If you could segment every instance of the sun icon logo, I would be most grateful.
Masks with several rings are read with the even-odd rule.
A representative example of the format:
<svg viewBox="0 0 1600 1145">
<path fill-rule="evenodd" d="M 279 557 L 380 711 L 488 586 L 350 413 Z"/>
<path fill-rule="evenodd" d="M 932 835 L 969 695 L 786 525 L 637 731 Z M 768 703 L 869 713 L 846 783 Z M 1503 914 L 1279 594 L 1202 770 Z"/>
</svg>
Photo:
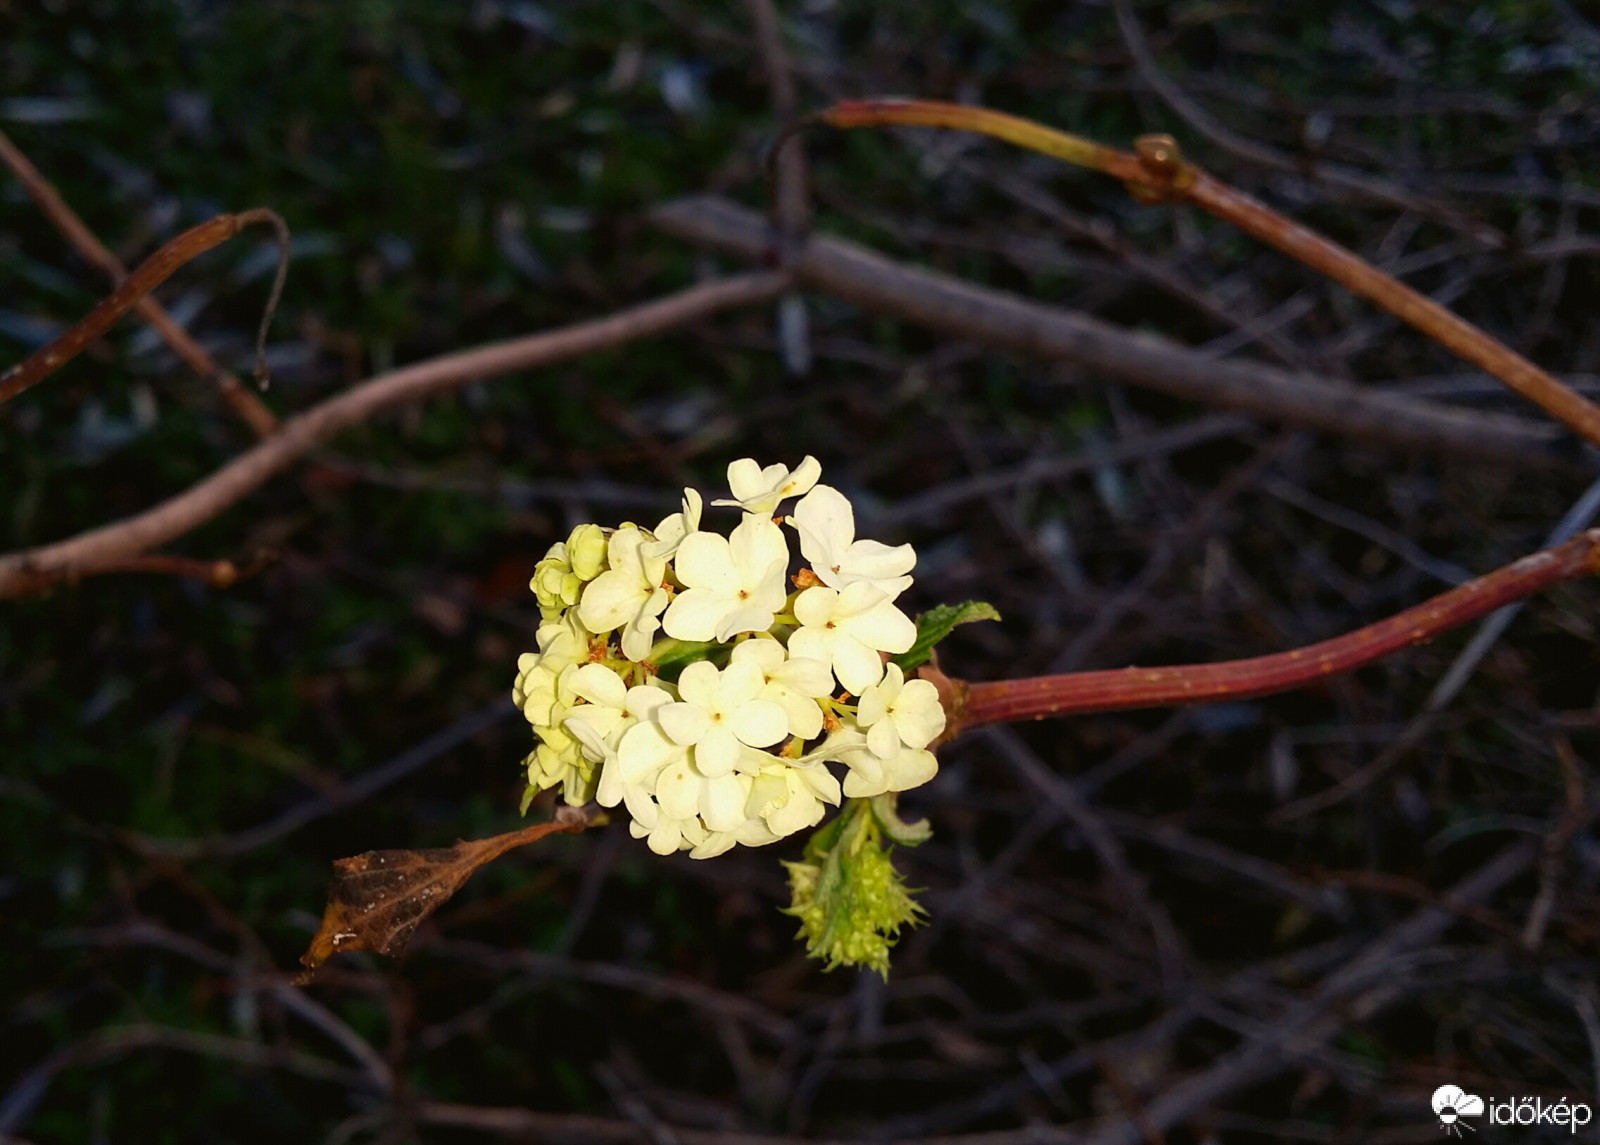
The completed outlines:
<svg viewBox="0 0 1600 1145">
<path fill-rule="evenodd" d="M 1431 1105 L 1443 1131 L 1448 1135 L 1462 1136 L 1462 1129 L 1475 1132 L 1474 1128 L 1461 1120 L 1465 1117 L 1478 1117 L 1484 1113 L 1484 1103 L 1481 1097 L 1465 1093 L 1460 1087 L 1447 1084 L 1436 1089 L 1432 1096 Z"/>
</svg>

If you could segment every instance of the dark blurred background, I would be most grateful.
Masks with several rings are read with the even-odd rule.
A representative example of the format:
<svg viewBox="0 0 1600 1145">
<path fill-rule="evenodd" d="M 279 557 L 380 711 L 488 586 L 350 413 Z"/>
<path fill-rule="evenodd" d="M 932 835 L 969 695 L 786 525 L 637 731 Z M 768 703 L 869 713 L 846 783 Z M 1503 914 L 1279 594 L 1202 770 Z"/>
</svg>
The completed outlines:
<svg viewBox="0 0 1600 1145">
<path fill-rule="evenodd" d="M 809 452 L 862 509 L 865 534 L 919 547 L 910 607 L 982 597 L 1007 619 L 960 630 L 943 649 L 945 670 L 968 679 L 1257 655 L 1346 632 L 1539 547 L 1597 472 L 1575 447 L 1556 466 L 1450 457 L 1245 420 L 1181 441 L 1161 434 L 1216 412 L 808 294 L 810 375 L 785 371 L 770 303 L 633 346 L 466 388 L 350 431 L 169 550 L 262 568 L 226 592 L 156 575 L 105 576 L 0 606 L 0 1134 L 35 1142 L 750 1141 L 779 1137 L 1104 1142 L 1411 1142 L 1439 1136 L 1428 1095 L 1447 1082 L 1491 1098 L 1600 1099 L 1596 939 L 1597 589 L 1582 582 L 1531 601 L 1445 705 L 1429 697 L 1470 639 L 1466 630 L 1319 688 L 1247 703 L 1061 720 L 973 735 L 943 749 L 940 777 L 905 803 L 934 822 L 934 841 L 896 856 L 931 916 L 897 948 L 892 977 L 818 970 L 793 941 L 782 868 L 801 840 L 705 862 L 655 858 L 620 825 L 517 852 L 481 872 L 398 961 L 337 958 L 304 993 L 285 984 L 320 915 L 332 859 L 373 848 L 437 846 L 514 828 L 530 732 L 507 697 L 539 616 L 525 584 L 536 559 L 578 521 L 657 520 L 689 481 L 714 496 L 733 457 L 794 462 Z M 216 212 L 270 205 L 293 226 L 293 269 L 270 340 L 271 408 L 286 416 L 394 365 L 600 315 L 737 266 L 658 232 L 645 212 L 679 195 L 711 191 L 764 210 L 762 152 L 777 123 L 750 6 L 729 0 L 0 3 L 0 126 L 125 263 Z M 1195 160 L 1357 250 L 1582 387 L 1600 374 L 1599 11 L 1570 3 L 1141 4 L 1134 13 L 1169 92 L 1140 70 L 1108 2 L 774 0 L 804 111 L 841 97 L 892 93 L 982 103 L 1125 147 L 1141 131 L 1173 131 Z M 1486 411 L 1540 417 L 1418 335 L 1244 236 L 1188 209 L 1137 205 L 1115 182 L 971 137 L 888 130 L 807 136 L 816 227 L 893 256 L 1205 349 Z M 249 446 L 250 434 L 153 333 L 130 317 L 70 368 L 0 410 L 0 548 L 55 541 L 159 502 Z M 0 363 L 18 360 L 84 314 L 107 289 L 8 176 L 0 177 Z M 273 253 L 250 235 L 181 270 L 157 297 L 223 364 L 246 373 Z M 1484 1128 L 1483 1140 L 1555 1140 L 1556 1130 Z M 1118 446 L 1120 464 L 1073 462 Z"/>
</svg>

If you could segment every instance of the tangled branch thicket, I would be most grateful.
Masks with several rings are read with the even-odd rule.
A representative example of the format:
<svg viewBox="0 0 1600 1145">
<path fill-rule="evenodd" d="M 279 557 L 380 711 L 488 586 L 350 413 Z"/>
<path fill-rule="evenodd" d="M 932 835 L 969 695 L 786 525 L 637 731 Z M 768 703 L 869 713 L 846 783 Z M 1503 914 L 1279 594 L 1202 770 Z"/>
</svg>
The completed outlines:
<svg viewBox="0 0 1600 1145">
<path fill-rule="evenodd" d="M 749 209 L 765 198 L 759 145 L 779 111 L 889 90 L 977 98 L 1106 140 L 1174 129 L 1194 156 L 1593 393 L 1594 91 L 1600 34 L 1570 7 L 1463 15 L 1353 7 L 1322 17 L 1077 6 L 767 6 L 731 11 L 664 3 L 612 9 L 333 12 L 298 30 L 248 12 L 138 20 L 162 81 L 123 77 L 115 28 L 69 10 L 18 17 L 0 52 L 14 152 L 58 184 L 52 220 L 106 274 L 220 202 L 271 202 L 302 236 L 274 344 L 273 427 L 229 397 L 222 366 L 247 360 L 262 265 L 246 252 L 181 271 L 162 299 L 202 356 L 158 324 L 0 407 L 9 538 L 0 589 L 51 593 L 7 602 L 0 647 L 8 1041 L 28 1064 L 0 1080 L 0 1133 L 41 1141 L 109 1139 L 159 1121 L 174 1138 L 386 1140 L 439 1134 L 731 1143 L 811 1138 L 1111 1141 L 1404 1140 L 1436 1133 L 1427 1096 L 1445 1082 L 1493 1097 L 1600 1093 L 1595 973 L 1595 597 L 1582 583 L 1530 600 L 1521 614 L 1284 697 L 984 729 L 950 743 L 916 805 L 935 838 L 898 858 L 932 916 L 900 943 L 892 977 L 819 975 L 793 947 L 781 872 L 762 852 L 701 864 L 643 856 L 613 829 L 547 839 L 488 868 L 421 930 L 400 970 L 336 960 L 308 993 L 287 984 L 333 856 L 506 830 L 527 744 L 503 695 L 507 668 L 539 622 L 526 584 L 540 553 L 584 519 L 656 519 L 736 456 L 820 457 L 874 535 L 918 545 L 916 606 L 983 597 L 1008 621 L 956 632 L 942 666 L 969 679 L 1251 657 L 1348 632 L 1584 528 L 1597 507 L 1591 454 L 1415 335 L 1225 228 L 969 138 L 919 133 L 809 137 L 809 161 L 781 160 L 774 226 Z M 18 196 L 4 200 L 1 330 L 23 358 L 102 293 Z M 777 265 L 717 279 L 716 254 Z M 218 590 L 220 563 L 255 574 Z M 168 123 L 159 148 L 131 123 Z"/>
</svg>

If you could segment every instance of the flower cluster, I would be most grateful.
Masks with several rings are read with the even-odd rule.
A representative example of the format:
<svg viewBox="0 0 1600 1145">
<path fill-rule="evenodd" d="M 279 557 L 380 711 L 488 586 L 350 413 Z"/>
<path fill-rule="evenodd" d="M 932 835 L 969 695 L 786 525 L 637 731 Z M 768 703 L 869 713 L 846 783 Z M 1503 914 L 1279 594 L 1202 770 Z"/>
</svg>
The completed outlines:
<svg viewBox="0 0 1600 1145">
<path fill-rule="evenodd" d="M 529 794 L 560 784 L 568 802 L 628 807 L 633 833 L 661 855 L 687 848 L 693 857 L 710 857 L 738 844 L 763 845 L 814 825 L 843 797 L 867 798 L 920 786 L 938 769 L 928 745 L 945 729 L 945 714 L 933 684 L 906 676 L 888 657 L 912 649 L 918 628 L 894 602 L 912 584 L 913 548 L 856 538 L 853 507 L 837 489 L 818 483 L 821 466 L 809 456 L 795 469 L 741 459 L 727 469 L 732 498 L 712 502 L 741 510 L 741 520 L 726 536 L 702 527 L 703 500 L 687 488 L 680 509 L 649 530 L 628 522 L 613 530 L 582 524 L 540 560 L 530 586 L 542 611 L 536 652 L 522 655 L 513 694 L 540 741 L 527 759 Z M 791 531 L 808 566 L 790 575 Z M 799 498 L 787 517 L 773 515 L 790 498 Z M 828 764 L 842 764 L 843 783 Z"/>
</svg>

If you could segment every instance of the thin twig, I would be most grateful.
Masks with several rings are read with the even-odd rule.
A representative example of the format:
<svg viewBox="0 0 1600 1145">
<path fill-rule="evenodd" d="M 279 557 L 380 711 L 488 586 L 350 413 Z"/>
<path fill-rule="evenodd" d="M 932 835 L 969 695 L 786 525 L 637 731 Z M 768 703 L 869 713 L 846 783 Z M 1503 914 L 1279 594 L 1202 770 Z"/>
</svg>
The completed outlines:
<svg viewBox="0 0 1600 1145">
<path fill-rule="evenodd" d="M 780 272 L 762 272 L 708 283 L 592 321 L 436 358 L 382 375 L 322 403 L 284 423 L 278 432 L 189 489 L 142 513 L 53 544 L 0 556 L 0 599 L 37 585 L 39 578 L 64 579 L 160 546 L 214 517 L 296 461 L 310 448 L 390 406 L 423 399 L 472 381 L 528 369 L 671 330 L 726 308 L 764 301 L 783 291 L 790 279 Z"/>
<path fill-rule="evenodd" d="M 0 160 L 12 171 L 39 208 L 84 260 L 104 271 L 117 287 L 129 277 L 125 266 L 88 228 L 52 185 L 4 133 L 0 131 Z M 177 324 L 155 299 L 145 295 L 133 307 L 181 359 L 203 378 L 214 381 L 225 403 L 263 438 L 276 428 L 277 417 L 231 373 L 220 368 L 208 352 Z M 281 292 L 282 262 L 274 294 Z M 280 258 L 288 256 L 286 243 Z"/>
<path fill-rule="evenodd" d="M 809 231 L 811 222 L 806 161 L 801 139 L 791 133 L 778 141 L 769 160 L 773 221 L 779 240 L 779 266 L 786 265 Z M 793 119 L 797 98 L 792 70 L 785 48 L 774 0 L 746 0 L 770 93 L 775 118 L 780 124 Z M 786 368 L 794 375 L 809 374 L 811 361 L 809 323 L 804 297 L 792 290 L 778 298 L 777 339 Z"/>
<path fill-rule="evenodd" d="M 1442 712 L 1447 708 L 1525 605 L 1520 601 L 1502 606 L 1485 620 L 1436 684 L 1418 715 L 1372 760 L 1331 787 L 1278 808 L 1269 814 L 1268 822 L 1278 826 L 1329 808 L 1361 791 L 1385 775 L 1431 732 Z M 1547 548 L 1562 544 L 1590 525 L 1600 510 L 1600 479 L 1596 479 L 1545 539 Z"/>
<path fill-rule="evenodd" d="M 1359 171 L 1333 164 L 1290 157 L 1233 132 L 1197 103 L 1160 69 L 1128 0 L 1112 0 L 1119 28 L 1140 76 L 1171 109 L 1197 132 L 1241 160 L 1268 169 L 1300 175 L 1381 203 L 1427 216 L 1469 235 L 1480 244 L 1498 249 L 1505 247 L 1505 237 L 1486 224 L 1449 205 L 1420 197 L 1404 188 Z"/>
<path fill-rule="evenodd" d="M 286 226 L 279 215 L 267 208 L 254 208 L 235 214 L 223 214 L 187 230 L 163 245 L 122 281 L 117 288 L 70 329 L 20 363 L 0 374 L 0 404 L 10 400 L 63 366 L 107 330 L 154 289 L 193 258 L 237 235 L 244 227 L 258 222 L 273 226 L 286 250 Z M 263 339 L 274 306 L 281 292 L 284 264 L 283 260 L 260 328 Z M 263 349 L 258 340 L 258 376 L 264 379 Z"/>
</svg>

